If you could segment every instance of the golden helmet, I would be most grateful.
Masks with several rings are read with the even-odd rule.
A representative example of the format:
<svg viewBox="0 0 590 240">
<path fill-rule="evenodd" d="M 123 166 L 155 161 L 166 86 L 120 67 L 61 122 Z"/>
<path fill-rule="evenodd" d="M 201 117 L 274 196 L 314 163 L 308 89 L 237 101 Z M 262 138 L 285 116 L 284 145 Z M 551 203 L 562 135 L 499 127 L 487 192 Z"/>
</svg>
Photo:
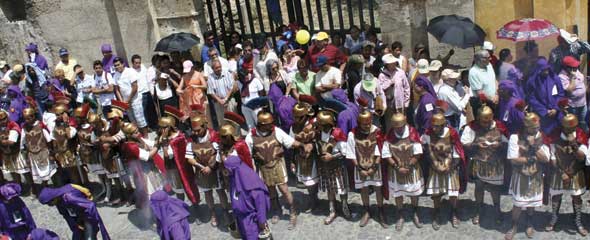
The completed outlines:
<svg viewBox="0 0 590 240">
<path fill-rule="evenodd" d="M 123 133 L 128 136 L 132 135 L 136 132 L 138 128 L 135 124 L 131 123 L 124 123 L 123 127 L 122 128 Z"/>
<path fill-rule="evenodd" d="M 222 126 L 219 132 L 220 136 L 233 136 L 235 140 L 236 139 L 239 138 L 236 127 L 232 124 L 231 123 L 227 123 L 223 125 Z"/>
<path fill-rule="evenodd" d="M 99 115 L 95 113 L 92 113 L 92 112 L 88 114 L 87 119 L 88 123 L 90 124 L 94 124 L 98 123 L 101 119 Z"/>
<path fill-rule="evenodd" d="M 63 113 L 67 112 L 68 108 L 69 107 L 63 104 L 58 104 L 58 105 L 54 107 L 54 114 L 59 115 L 63 114 Z"/>
<path fill-rule="evenodd" d="M 405 115 L 402 113 L 396 113 L 392 115 L 391 119 L 392 123 L 392 127 L 397 128 L 403 127 L 407 124 L 407 120 Z"/>
<path fill-rule="evenodd" d="M 208 124 L 208 121 L 206 116 L 202 114 L 198 114 L 192 117 L 191 118 L 191 125 L 194 129 L 194 127 L 203 126 Z"/>
<path fill-rule="evenodd" d="M 578 125 L 578 120 L 576 116 L 574 114 L 568 113 L 562 118 L 561 123 L 562 127 L 565 128 L 576 128 Z"/>
<path fill-rule="evenodd" d="M 112 119 L 116 117 L 121 118 L 123 118 L 124 115 L 122 111 L 116 108 L 112 108 L 110 112 L 107 114 L 107 118 L 110 119 Z"/>
<path fill-rule="evenodd" d="M 74 110 L 74 116 L 77 117 L 82 118 L 86 118 L 90 108 L 90 105 L 88 104 L 83 104 L 82 106 L 78 107 Z"/>
<path fill-rule="evenodd" d="M 260 124 L 272 124 L 274 121 L 272 114 L 268 112 L 262 112 L 258 114 L 257 119 L 257 123 Z"/>
<path fill-rule="evenodd" d="M 538 115 L 534 113 L 530 112 L 527 112 L 524 119 L 524 126 L 528 128 L 533 128 L 540 127 L 540 119 Z"/>
<path fill-rule="evenodd" d="M 293 108 L 292 112 L 294 117 L 299 117 L 304 116 L 308 114 L 309 114 L 309 106 L 305 103 L 297 103 Z"/>
<path fill-rule="evenodd" d="M 335 121 L 333 113 L 329 111 L 323 110 L 318 113 L 317 116 L 318 123 L 321 125 L 328 125 L 335 126 Z"/>
<path fill-rule="evenodd" d="M 35 116 L 36 112 L 34 108 L 32 108 L 28 107 L 23 110 L 23 117 L 28 117 Z"/>
<path fill-rule="evenodd" d="M 160 119 L 158 124 L 159 124 L 160 127 L 175 127 L 176 125 L 176 121 L 174 117 L 169 116 L 165 116 Z"/>
<path fill-rule="evenodd" d="M 478 111 L 478 118 L 479 120 L 488 121 L 492 121 L 494 116 L 493 110 L 488 106 L 482 106 Z"/>
<path fill-rule="evenodd" d="M 364 124 L 372 124 L 372 113 L 369 111 L 364 111 L 360 113 L 357 119 L 357 121 L 359 125 Z"/>
<path fill-rule="evenodd" d="M 4 110 L 0 110 L 0 120 L 3 120 L 7 118 L 8 116 L 8 112 Z"/>
<path fill-rule="evenodd" d="M 437 113 L 432 115 L 431 124 L 434 126 L 442 126 L 446 125 L 446 120 L 445 116 L 441 113 Z"/>
</svg>

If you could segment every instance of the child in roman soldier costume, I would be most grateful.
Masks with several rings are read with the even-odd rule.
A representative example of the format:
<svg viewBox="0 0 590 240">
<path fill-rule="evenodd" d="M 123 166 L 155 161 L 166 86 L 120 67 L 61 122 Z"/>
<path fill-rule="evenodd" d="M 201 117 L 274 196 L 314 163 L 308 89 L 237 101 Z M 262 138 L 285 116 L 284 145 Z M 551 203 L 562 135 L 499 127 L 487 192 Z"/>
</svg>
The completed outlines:
<svg viewBox="0 0 590 240">
<path fill-rule="evenodd" d="M 563 195 L 567 194 L 571 196 L 574 213 L 574 221 L 577 227 L 578 234 L 585 236 L 589 233 L 582 224 L 582 206 L 583 204 L 581 196 L 586 192 L 586 183 L 584 169 L 587 157 L 588 145 L 588 138 L 584 131 L 579 127 L 577 118 L 574 114 L 568 113 L 565 110 L 567 99 L 562 99 L 558 103 L 565 115 L 561 120 L 561 127 L 559 132 L 559 136 L 554 136 L 550 137 L 547 143 L 550 148 L 550 162 L 553 169 L 550 184 L 550 191 L 552 207 L 552 217 L 549 224 L 546 228 L 547 231 L 553 231 L 556 225 Z"/>
<path fill-rule="evenodd" d="M 426 188 L 426 193 L 432 197 L 434 205 L 432 226 L 434 230 L 440 230 L 439 219 L 438 219 L 441 206 L 442 196 L 447 195 L 452 208 L 452 226 L 456 228 L 459 224 L 459 220 L 457 214 L 457 200 L 459 193 L 463 191 L 462 187 L 464 179 L 460 179 L 460 174 L 461 168 L 466 166 L 463 150 L 459 135 L 453 127 L 448 127 L 445 116 L 440 111 L 432 115 L 430 128 L 426 129 L 425 133 L 421 138 L 422 142 L 426 145 L 428 155 L 430 162 L 430 168 Z"/>
<path fill-rule="evenodd" d="M 304 144 L 313 144 L 316 137 L 315 127 L 314 127 L 316 120 L 313 116 L 314 115 L 312 107 L 317 101 L 313 96 L 305 95 L 299 95 L 299 101 L 293 108 L 292 113 L 294 121 L 290 128 L 289 135 L 298 141 Z M 318 196 L 317 198 L 318 189 L 317 184 L 319 179 L 317 169 L 317 164 L 316 162 L 317 156 L 314 151 L 306 152 L 302 149 L 295 149 L 293 152 L 293 160 L 291 164 L 292 172 L 296 173 L 298 181 L 302 183 L 308 190 L 311 204 L 310 209 L 312 209 L 318 204 Z"/>
<path fill-rule="evenodd" d="M 252 129 L 247 135 L 245 140 L 251 152 L 258 171 L 265 183 L 268 187 L 271 198 L 271 204 L 275 210 L 271 221 L 273 224 L 278 222 L 279 218 L 279 213 L 281 210 L 278 197 L 277 186 L 281 193 L 286 199 L 290 207 L 290 221 L 288 229 L 293 229 L 296 225 L 296 213 L 292 194 L 288 189 L 287 183 L 288 179 L 284 156 L 284 148 L 303 148 L 304 145 L 290 136 L 281 129 L 275 126 L 272 114 L 268 112 L 260 112 L 257 117 L 257 127 Z M 309 152 L 314 147 L 310 144 L 306 144 L 304 151 Z"/>
<path fill-rule="evenodd" d="M 540 130 L 540 117 L 534 113 L 530 112 L 525 114 L 523 123 L 524 129 L 517 133 L 511 134 L 509 139 L 507 155 L 507 159 L 511 161 L 512 165 L 512 174 L 509 188 L 509 192 L 512 197 L 513 204 L 512 213 L 512 226 L 505 236 L 505 240 L 511 240 L 516 232 L 520 215 L 522 210 L 526 210 L 526 234 L 528 238 L 532 238 L 534 233 L 534 229 L 532 224 L 534 209 L 543 205 L 543 194 L 544 184 L 541 163 L 548 163 L 550 155 L 548 146 L 544 144 L 544 138 L 543 134 Z"/>
<path fill-rule="evenodd" d="M 382 157 L 389 165 L 387 174 L 389 179 L 383 182 L 388 184 L 389 196 L 395 198 L 398 219 L 395 227 L 398 232 L 403 229 L 404 218 L 402 213 L 404 197 L 410 197 L 413 213 L 413 222 L 417 228 L 422 228 L 420 221 L 418 211 L 418 198 L 424 190 L 424 179 L 421 166 L 419 162 L 422 158 L 423 150 L 420 140 L 420 135 L 416 129 L 407 124 L 406 116 L 402 113 L 394 113 L 390 120 L 391 129 L 387 136 L 382 148 Z"/>
<path fill-rule="evenodd" d="M 370 215 L 369 188 L 372 186 L 376 194 L 377 205 L 379 209 L 378 217 L 378 221 L 383 228 L 387 227 L 385 220 L 385 215 L 383 207 L 383 197 L 381 189 L 382 183 L 381 160 L 380 142 L 382 137 L 380 129 L 373 124 L 373 114 L 369 111 L 365 110 L 359 114 L 357 122 L 357 127 L 348 133 L 346 157 L 349 161 L 352 161 L 355 167 L 354 176 L 355 189 L 360 189 L 362 201 L 365 212 L 360 221 L 360 226 L 363 227 L 367 225 Z"/>
<path fill-rule="evenodd" d="M 480 209 L 483 204 L 484 190 L 490 191 L 496 215 L 495 217 L 497 225 L 501 223 L 500 194 L 504 181 L 504 167 L 506 158 L 505 154 L 505 148 L 509 135 L 508 131 L 502 122 L 494 120 L 494 114 L 491 108 L 484 104 L 478 111 L 477 116 L 477 120 L 472 122 L 465 127 L 461 137 L 461 142 L 465 148 L 472 164 L 473 176 L 475 176 L 475 191 L 476 213 L 472 220 L 473 225 L 479 225 Z"/>
<path fill-rule="evenodd" d="M 21 136 L 21 144 L 24 156 L 28 160 L 31 167 L 32 179 L 35 184 L 41 184 L 41 188 L 46 187 L 48 182 L 54 175 L 57 171 L 57 166 L 53 158 L 50 157 L 51 135 L 45 124 L 36 119 L 36 111 L 32 108 L 27 108 L 23 110 L 23 115 L 25 122 L 22 129 Z M 33 186 L 33 192 L 36 196 L 41 189 L 37 186 Z"/>
<path fill-rule="evenodd" d="M 195 169 L 196 181 L 200 191 L 204 192 L 206 203 L 209 209 L 211 216 L 211 224 L 214 228 L 219 224 L 215 213 L 214 205 L 213 190 L 216 191 L 225 214 L 225 220 L 229 220 L 228 213 L 230 207 L 228 201 L 227 195 L 221 184 L 222 183 L 218 160 L 219 156 L 219 147 L 220 141 L 218 133 L 214 130 L 208 127 L 208 122 L 204 107 L 191 106 L 194 108 L 200 108 L 200 114 L 193 115 L 190 119 L 192 132 L 186 148 L 186 156 L 187 160 Z"/>
<path fill-rule="evenodd" d="M 178 130 L 177 125 L 178 121 L 184 117 L 184 114 L 179 110 L 167 104 L 164 109 L 166 116 L 160 118 L 159 123 L 160 128 L 156 144 L 158 150 L 157 154 L 164 159 L 168 182 L 172 185 L 172 190 L 179 199 L 183 200 L 186 193 L 191 203 L 195 205 L 199 203 L 200 199 L 197 185 L 194 180 L 195 176 L 193 168 L 186 159 L 186 150 L 187 142 L 184 134 Z"/>
<path fill-rule="evenodd" d="M 61 172 L 60 174 L 62 179 L 56 186 L 61 186 L 67 183 L 81 184 L 81 179 L 79 173 L 75 154 L 76 152 L 75 145 L 76 129 L 73 125 L 73 121 L 71 121 L 68 115 L 69 105 L 69 100 L 65 97 L 60 97 L 56 99 L 56 104 L 53 111 L 56 116 L 55 127 L 51 133 L 52 137 L 52 155 L 55 159 Z"/>
</svg>

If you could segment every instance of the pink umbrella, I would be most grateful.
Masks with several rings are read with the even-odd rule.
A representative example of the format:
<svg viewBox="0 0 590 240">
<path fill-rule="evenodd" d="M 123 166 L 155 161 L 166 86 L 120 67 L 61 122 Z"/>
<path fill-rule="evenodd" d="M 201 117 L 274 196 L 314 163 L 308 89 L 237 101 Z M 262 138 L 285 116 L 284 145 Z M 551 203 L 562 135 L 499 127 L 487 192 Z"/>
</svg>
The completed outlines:
<svg viewBox="0 0 590 240">
<path fill-rule="evenodd" d="M 550 37 L 559 35 L 559 29 L 549 21 L 544 19 L 524 18 L 525 19 L 515 20 L 510 22 L 506 24 L 501 28 L 497 32 L 497 39 L 506 39 L 511 40 L 517 42 L 525 41 L 538 40 Z"/>
</svg>

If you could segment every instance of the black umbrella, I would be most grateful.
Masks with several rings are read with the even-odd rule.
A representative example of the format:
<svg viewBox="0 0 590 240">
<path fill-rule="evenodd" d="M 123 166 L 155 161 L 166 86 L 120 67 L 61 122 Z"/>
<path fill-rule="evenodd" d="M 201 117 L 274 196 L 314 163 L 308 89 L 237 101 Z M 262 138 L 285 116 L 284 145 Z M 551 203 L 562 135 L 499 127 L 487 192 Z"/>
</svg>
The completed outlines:
<svg viewBox="0 0 590 240">
<path fill-rule="evenodd" d="M 435 37 L 439 42 L 448 44 L 459 47 L 463 49 L 482 45 L 484 41 L 486 34 L 481 27 L 474 23 L 468 18 L 459 16 L 452 14 L 454 15 L 446 15 L 438 16 L 430 20 L 426 30 Z"/>
<path fill-rule="evenodd" d="M 175 33 L 168 36 L 162 39 L 158 42 L 156 46 L 155 51 L 165 52 L 184 51 L 190 50 L 192 47 L 200 42 L 199 38 L 193 34 L 184 32 Z"/>
</svg>

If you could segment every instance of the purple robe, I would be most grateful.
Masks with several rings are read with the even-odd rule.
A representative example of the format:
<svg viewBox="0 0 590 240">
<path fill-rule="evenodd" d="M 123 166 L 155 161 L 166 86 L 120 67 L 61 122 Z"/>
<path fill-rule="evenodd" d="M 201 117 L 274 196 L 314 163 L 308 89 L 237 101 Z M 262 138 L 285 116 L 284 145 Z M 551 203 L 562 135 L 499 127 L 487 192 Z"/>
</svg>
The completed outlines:
<svg viewBox="0 0 590 240">
<path fill-rule="evenodd" d="M 58 235 L 54 232 L 46 229 L 40 228 L 35 228 L 30 234 L 31 240 L 58 240 L 60 239 Z"/>
<path fill-rule="evenodd" d="M 507 128 L 510 134 L 518 133 L 523 127 L 524 112 L 518 109 L 516 105 L 521 99 L 516 96 L 517 87 L 512 81 L 508 80 L 502 80 L 499 84 L 499 89 L 513 93 L 509 99 L 504 99 L 500 97 L 496 114 L 496 119 L 499 119 Z"/>
<path fill-rule="evenodd" d="M 431 127 L 431 119 L 434 112 L 436 100 L 436 93 L 430 81 L 424 77 L 420 76 L 415 80 L 415 84 L 423 88 L 425 92 L 420 98 L 417 108 L 415 117 L 415 121 L 416 128 L 420 134 L 424 134 L 425 130 Z"/>
<path fill-rule="evenodd" d="M 334 99 L 344 104 L 347 108 L 339 113 L 337 117 L 337 127 L 341 129 L 345 133 L 347 133 L 353 129 L 357 127 L 357 119 L 360 112 L 359 106 L 355 103 L 349 101 L 346 92 L 342 89 L 335 89 L 331 91 L 331 93 Z"/>
<path fill-rule="evenodd" d="M 27 107 L 26 100 L 26 99 L 21 90 L 17 85 L 10 85 L 7 90 L 7 93 L 12 95 L 13 96 L 9 107 L 7 110 L 9 114 L 9 119 L 19 124 L 19 126 L 22 122 L 22 111 Z"/>
<path fill-rule="evenodd" d="M 160 190 L 153 193 L 150 198 L 151 206 L 152 210 L 157 222 L 158 233 L 161 239 L 165 240 L 178 239 L 183 239 L 191 240 L 190 226 L 188 220 L 190 213 L 188 209 L 189 207 L 186 203 L 181 200 L 169 196 L 166 192 Z"/>
<path fill-rule="evenodd" d="M 283 130 L 288 132 L 290 128 L 294 121 L 292 114 L 293 107 L 297 104 L 297 100 L 290 96 L 284 94 L 280 87 L 273 83 L 270 87 L 268 96 L 273 105 L 275 114 L 279 116 L 280 122 L 280 128 Z"/>
<path fill-rule="evenodd" d="M 44 71 L 48 70 L 48 64 L 46 58 L 40 54 L 38 50 L 38 46 L 35 44 L 31 43 L 24 49 L 32 53 L 35 53 L 35 58 L 33 62 L 29 54 L 28 57 L 28 62 L 35 63 L 40 69 Z"/>
<path fill-rule="evenodd" d="M 0 187 L 0 194 L 2 198 L 0 202 L 0 230 L 3 234 L 7 234 L 13 239 L 26 239 L 29 234 L 36 226 L 33 218 L 28 208 L 19 196 L 21 193 L 21 185 L 14 183 L 8 183 Z"/>
<path fill-rule="evenodd" d="M 537 62 L 537 64 L 533 73 L 527 82 L 526 87 L 528 99 L 528 103 L 531 110 L 540 116 L 541 120 L 541 129 L 546 134 L 550 134 L 559 124 L 560 120 L 563 116 L 557 104 L 560 99 L 565 97 L 565 92 L 559 78 L 551 69 L 551 67 L 544 58 L 540 58 Z M 546 116 L 549 109 L 558 110 L 558 113 L 553 117 Z M 546 76 L 542 76 L 541 72 L 547 69 L 549 70 L 549 74 Z"/>
<path fill-rule="evenodd" d="M 230 196 L 232 205 L 233 213 L 237 220 L 237 225 L 243 239 L 250 240 L 254 240 L 258 239 L 259 231 L 259 223 L 266 223 L 266 215 L 270 208 L 270 204 L 269 193 L 267 187 L 254 170 L 249 167 L 237 156 L 230 155 L 223 164 L 228 172 L 230 179 Z"/>
<path fill-rule="evenodd" d="M 515 98 L 522 99 L 526 99 L 526 95 L 523 89 L 524 82 L 523 79 L 523 74 L 519 69 L 515 68 L 512 69 L 508 71 L 508 78 L 507 80 L 511 81 L 514 85 L 514 90 L 513 94 Z"/>
<path fill-rule="evenodd" d="M 47 204 L 51 202 L 55 199 L 60 199 L 56 204 L 58 211 L 65 219 L 73 234 L 72 239 L 82 239 L 85 233 L 78 227 L 80 223 L 87 222 L 91 224 L 94 230 L 99 229 L 103 240 L 110 240 L 109 235 L 98 212 L 97 208 L 94 202 L 90 200 L 80 191 L 74 188 L 71 184 L 68 184 L 58 188 L 51 188 L 47 187 L 42 190 L 39 196 L 39 201 L 43 204 Z"/>
</svg>

